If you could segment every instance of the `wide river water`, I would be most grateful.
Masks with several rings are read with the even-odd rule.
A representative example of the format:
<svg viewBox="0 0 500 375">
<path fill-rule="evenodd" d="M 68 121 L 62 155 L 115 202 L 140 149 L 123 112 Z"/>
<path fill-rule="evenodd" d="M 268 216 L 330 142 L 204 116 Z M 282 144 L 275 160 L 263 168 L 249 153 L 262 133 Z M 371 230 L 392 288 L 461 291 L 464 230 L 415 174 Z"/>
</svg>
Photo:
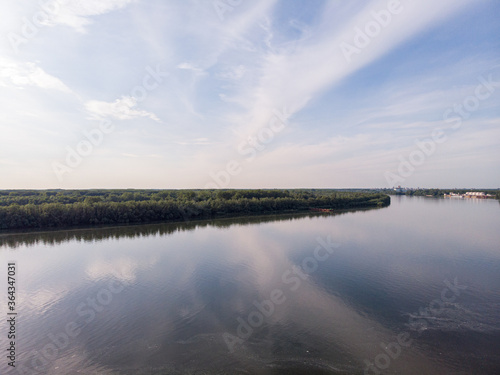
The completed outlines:
<svg viewBox="0 0 500 375">
<path fill-rule="evenodd" d="M 180 223 L 21 234 L 0 234 L 1 319 L 0 328 L 0 374 L 396 374 L 500 374 L 500 204 L 497 200 L 440 199 L 392 196 L 390 207 L 336 214 L 266 216 Z M 15 368 L 8 366 L 10 342 L 7 338 L 11 325 L 7 311 L 7 262 L 16 262 Z"/>
</svg>

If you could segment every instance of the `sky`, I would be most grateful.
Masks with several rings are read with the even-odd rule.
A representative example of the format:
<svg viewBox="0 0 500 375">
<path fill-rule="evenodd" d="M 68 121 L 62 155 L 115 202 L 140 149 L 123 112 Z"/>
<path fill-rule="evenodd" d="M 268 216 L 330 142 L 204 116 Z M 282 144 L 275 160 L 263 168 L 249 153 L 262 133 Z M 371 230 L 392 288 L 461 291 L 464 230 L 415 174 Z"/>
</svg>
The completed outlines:
<svg viewBox="0 0 500 375">
<path fill-rule="evenodd" d="M 389 188 L 393 186 L 453 188 L 458 187 L 500 188 L 500 2 L 492 0 L 345 1 L 329 0 L 20 0 L 0 1 L 0 189 L 175 188 Z"/>
</svg>

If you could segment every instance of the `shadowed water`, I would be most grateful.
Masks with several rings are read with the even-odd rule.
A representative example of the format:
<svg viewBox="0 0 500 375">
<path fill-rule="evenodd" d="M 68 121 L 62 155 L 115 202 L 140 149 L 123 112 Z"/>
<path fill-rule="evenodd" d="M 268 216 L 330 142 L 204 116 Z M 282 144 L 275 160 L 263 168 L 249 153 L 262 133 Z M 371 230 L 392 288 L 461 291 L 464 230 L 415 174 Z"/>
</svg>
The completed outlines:
<svg viewBox="0 0 500 375">
<path fill-rule="evenodd" d="M 492 200 L 455 200 L 395 197 L 387 208 L 330 215 L 326 214 L 269 216 L 184 223 L 0 235 L 1 277 L 5 281 L 7 261 L 16 260 L 18 269 L 17 360 L 15 373 L 38 374 L 423 374 L 500 374 L 500 230 L 500 204 Z M 0 335 L 1 348 L 7 348 L 6 334 Z M 7 305 L 6 293 L 1 294 L 2 307 Z M 2 319 L 1 332 L 7 332 L 6 320 Z M 9 369 L 3 359 L 0 372 Z"/>
</svg>

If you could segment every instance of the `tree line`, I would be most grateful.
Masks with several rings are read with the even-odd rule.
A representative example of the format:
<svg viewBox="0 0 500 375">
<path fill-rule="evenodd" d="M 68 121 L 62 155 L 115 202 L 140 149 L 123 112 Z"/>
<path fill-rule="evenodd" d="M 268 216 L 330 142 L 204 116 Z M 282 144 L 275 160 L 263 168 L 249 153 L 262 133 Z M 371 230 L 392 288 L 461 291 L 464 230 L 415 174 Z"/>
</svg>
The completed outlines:
<svg viewBox="0 0 500 375">
<path fill-rule="evenodd" d="M 332 209 L 342 209 L 387 206 L 390 202 L 390 197 L 381 193 L 340 192 L 324 190 L 283 190 L 274 189 L 270 190 L 42 190 L 0 190 L 0 230 L 25 229 L 60 228 L 80 226 L 127 224 L 175 221 L 186 221 L 197 219 L 239 215 L 305 211 L 315 208 Z"/>
</svg>

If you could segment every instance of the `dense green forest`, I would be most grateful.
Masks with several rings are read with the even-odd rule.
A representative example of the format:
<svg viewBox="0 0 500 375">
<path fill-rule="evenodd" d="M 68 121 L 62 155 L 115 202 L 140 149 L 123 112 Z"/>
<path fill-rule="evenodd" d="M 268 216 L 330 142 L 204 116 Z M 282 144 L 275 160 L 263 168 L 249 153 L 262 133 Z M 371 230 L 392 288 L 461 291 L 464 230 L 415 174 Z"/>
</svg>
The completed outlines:
<svg viewBox="0 0 500 375">
<path fill-rule="evenodd" d="M 390 196 L 380 193 L 344 192 L 328 190 L 308 190 L 4 190 L 0 190 L 0 230 L 47 228 L 61 228 L 79 226 L 106 225 L 176 221 L 239 215 L 306 211 L 317 208 L 328 209 L 343 209 L 386 206 L 390 204 Z"/>
</svg>

